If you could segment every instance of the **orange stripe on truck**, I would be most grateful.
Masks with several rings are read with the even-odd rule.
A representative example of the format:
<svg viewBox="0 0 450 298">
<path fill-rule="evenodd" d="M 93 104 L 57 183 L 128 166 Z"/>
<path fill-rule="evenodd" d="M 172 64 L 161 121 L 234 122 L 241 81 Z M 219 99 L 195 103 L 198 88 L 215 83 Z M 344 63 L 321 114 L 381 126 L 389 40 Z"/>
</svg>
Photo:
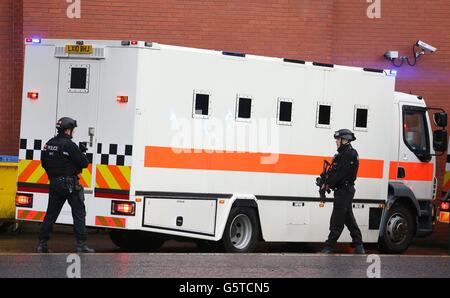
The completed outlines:
<svg viewBox="0 0 450 298">
<path fill-rule="evenodd" d="M 227 151 L 222 152 L 179 148 L 147 146 L 145 152 L 144 166 L 158 168 L 173 168 L 203 170 L 239 171 L 248 172 L 256 172 L 279 173 L 317 175 L 321 173 L 324 159 L 331 161 L 330 157 L 287 154 L 255 153 Z M 358 176 L 364 178 L 382 178 L 384 161 L 380 160 L 360 159 L 360 166 Z"/>
<path fill-rule="evenodd" d="M 130 188 L 129 182 L 127 180 L 119 169 L 119 167 L 118 166 L 110 165 L 108 167 L 110 171 L 111 172 L 122 190 L 129 190 Z"/>
<path fill-rule="evenodd" d="M 131 166 L 121 166 L 111 165 L 97 164 L 96 167 L 96 188 L 110 189 L 121 190 L 130 190 L 130 180 Z"/>
<path fill-rule="evenodd" d="M 82 186 L 86 188 L 90 188 L 91 187 L 92 173 L 92 164 L 90 163 L 87 168 L 83 169 L 82 174 L 81 172 L 78 176 L 80 179 L 80 183 Z"/>
<path fill-rule="evenodd" d="M 17 213 L 17 219 L 31 220 L 38 221 L 43 221 L 46 214 L 46 212 L 37 211 L 29 210 L 18 210 Z"/>
<path fill-rule="evenodd" d="M 448 170 L 444 175 L 444 183 L 443 190 L 444 192 L 448 192 L 450 189 L 450 173 Z"/>
<path fill-rule="evenodd" d="M 114 227 L 125 228 L 126 224 L 126 219 L 124 218 L 112 217 L 100 216 L 96 216 L 95 220 L 95 224 L 98 226 L 103 226 Z"/>
<path fill-rule="evenodd" d="M 19 160 L 18 178 L 18 182 L 29 183 L 46 184 L 50 183 L 48 177 L 44 169 L 42 168 L 40 160 Z M 90 188 L 92 173 L 92 164 L 88 164 L 88 168 L 83 169 L 82 173 L 79 176 L 81 185 L 85 187 Z"/>
<path fill-rule="evenodd" d="M 18 180 L 20 182 L 27 182 L 27 181 L 33 173 L 37 170 L 40 165 L 40 161 L 39 160 L 35 160 L 23 161 L 22 160 L 18 163 L 21 164 L 25 164 L 25 168 L 23 170 L 19 175 Z"/>
<path fill-rule="evenodd" d="M 396 180 L 419 181 L 432 181 L 434 176 L 434 168 L 433 163 L 411 162 L 390 162 L 389 179 L 392 180 Z M 397 178 L 398 167 L 401 167 L 405 169 L 405 178 Z"/>
<path fill-rule="evenodd" d="M 48 175 L 44 172 L 40 178 L 38 179 L 37 183 L 40 184 L 48 184 L 49 182 Z"/>
<path fill-rule="evenodd" d="M 97 167 L 96 169 L 96 186 L 102 188 L 109 188 L 109 186 L 103 177 L 101 173 Z"/>
</svg>

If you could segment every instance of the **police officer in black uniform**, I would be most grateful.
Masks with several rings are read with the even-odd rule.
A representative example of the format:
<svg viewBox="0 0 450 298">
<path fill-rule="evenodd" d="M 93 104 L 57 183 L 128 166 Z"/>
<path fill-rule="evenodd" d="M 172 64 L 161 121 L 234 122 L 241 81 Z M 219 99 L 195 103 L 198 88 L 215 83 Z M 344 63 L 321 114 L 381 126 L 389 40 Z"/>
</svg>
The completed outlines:
<svg viewBox="0 0 450 298">
<path fill-rule="evenodd" d="M 331 167 L 327 174 L 326 180 L 326 184 L 322 186 L 325 189 L 330 189 L 334 190 L 334 202 L 333 209 L 330 221 L 330 232 L 324 249 L 320 253 L 333 253 L 336 244 L 343 230 L 344 225 L 349 229 L 352 240 L 352 245 L 356 254 L 365 254 L 363 245 L 361 232 L 355 219 L 352 209 L 352 200 L 355 194 L 354 181 L 356 180 L 359 164 L 358 152 L 349 144 L 356 139 L 353 133 L 347 129 L 341 129 L 335 132 L 334 137 L 336 140 L 338 154 L 337 152 L 332 162 Z"/>
<path fill-rule="evenodd" d="M 84 202 L 84 190 L 80 183 L 77 175 L 81 173 L 83 168 L 87 167 L 89 162 L 85 154 L 86 148 L 82 146 L 82 150 L 71 140 L 77 123 L 74 119 L 67 117 L 60 118 L 56 125 L 58 134 L 47 142 L 44 147 L 41 158 L 42 166 L 45 170 L 50 180 L 49 198 L 47 210 L 39 235 L 39 243 L 37 248 L 37 252 L 42 253 L 49 253 L 47 243 L 51 234 L 53 226 L 57 219 L 66 200 L 71 207 L 74 226 L 74 230 L 77 242 L 76 247 L 76 252 L 87 252 L 91 253 L 95 251 L 86 245 L 87 235 L 85 224 L 85 218 L 86 214 Z"/>
</svg>

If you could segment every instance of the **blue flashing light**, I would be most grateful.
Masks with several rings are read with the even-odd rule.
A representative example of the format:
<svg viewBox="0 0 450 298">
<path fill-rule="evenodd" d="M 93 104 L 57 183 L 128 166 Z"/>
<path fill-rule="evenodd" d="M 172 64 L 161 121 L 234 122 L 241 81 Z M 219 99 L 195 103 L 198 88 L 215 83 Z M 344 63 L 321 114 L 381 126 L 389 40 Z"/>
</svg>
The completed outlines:
<svg viewBox="0 0 450 298">
<path fill-rule="evenodd" d="M 25 41 L 27 43 L 40 44 L 41 42 L 41 38 L 34 37 L 32 38 L 26 38 Z"/>
</svg>

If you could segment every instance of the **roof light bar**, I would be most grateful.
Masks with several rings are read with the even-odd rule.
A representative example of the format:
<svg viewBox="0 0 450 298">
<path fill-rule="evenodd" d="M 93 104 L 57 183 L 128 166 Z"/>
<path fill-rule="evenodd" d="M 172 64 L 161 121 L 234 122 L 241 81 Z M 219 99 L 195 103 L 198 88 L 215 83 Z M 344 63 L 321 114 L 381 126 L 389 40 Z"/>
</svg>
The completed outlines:
<svg viewBox="0 0 450 298">
<path fill-rule="evenodd" d="M 31 38 L 29 37 L 25 39 L 25 42 L 28 43 L 39 44 L 41 43 L 41 39 L 39 38 Z"/>
</svg>

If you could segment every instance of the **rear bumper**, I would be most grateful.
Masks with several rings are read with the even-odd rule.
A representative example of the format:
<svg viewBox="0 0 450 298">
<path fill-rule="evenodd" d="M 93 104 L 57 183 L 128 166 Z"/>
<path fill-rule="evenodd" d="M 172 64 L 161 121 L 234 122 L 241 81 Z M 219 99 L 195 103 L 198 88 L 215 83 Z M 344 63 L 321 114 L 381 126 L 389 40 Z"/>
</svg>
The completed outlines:
<svg viewBox="0 0 450 298">
<path fill-rule="evenodd" d="M 129 216 L 113 215 L 111 212 L 111 205 L 114 198 L 108 198 L 94 197 L 90 194 L 85 194 L 86 220 L 86 227 L 103 228 L 126 229 L 136 229 L 136 226 L 139 221 L 137 220 L 138 216 Z M 15 214 L 15 219 L 22 221 L 43 222 L 46 214 L 48 202 L 48 193 L 27 192 L 33 195 L 33 202 L 31 208 L 25 207 L 16 207 Z M 60 224 L 73 225 L 72 211 L 67 201 L 63 207 L 55 224 Z"/>
</svg>

